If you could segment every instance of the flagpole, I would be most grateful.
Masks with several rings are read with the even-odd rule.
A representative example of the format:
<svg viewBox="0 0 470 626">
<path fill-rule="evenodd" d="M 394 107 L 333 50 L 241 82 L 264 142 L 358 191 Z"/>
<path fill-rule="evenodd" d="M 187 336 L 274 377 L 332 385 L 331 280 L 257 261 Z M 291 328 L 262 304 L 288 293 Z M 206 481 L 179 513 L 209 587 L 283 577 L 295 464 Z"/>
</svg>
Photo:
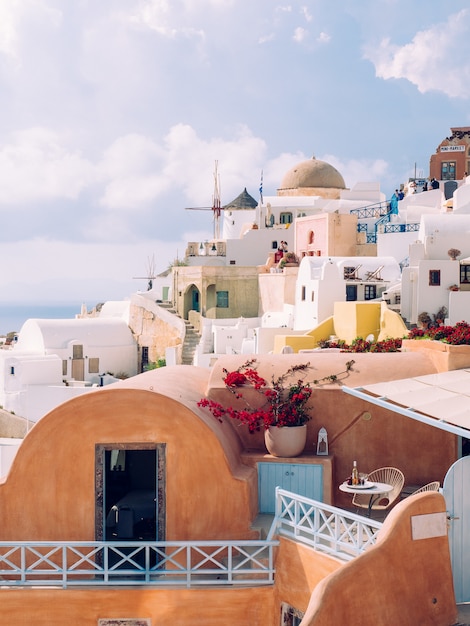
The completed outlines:
<svg viewBox="0 0 470 626">
<path fill-rule="evenodd" d="M 259 222 L 258 227 L 261 228 L 262 226 L 262 218 L 263 212 L 262 208 L 263 204 L 263 170 L 261 170 L 260 184 L 259 191 L 260 195 L 259 212 Z"/>
</svg>

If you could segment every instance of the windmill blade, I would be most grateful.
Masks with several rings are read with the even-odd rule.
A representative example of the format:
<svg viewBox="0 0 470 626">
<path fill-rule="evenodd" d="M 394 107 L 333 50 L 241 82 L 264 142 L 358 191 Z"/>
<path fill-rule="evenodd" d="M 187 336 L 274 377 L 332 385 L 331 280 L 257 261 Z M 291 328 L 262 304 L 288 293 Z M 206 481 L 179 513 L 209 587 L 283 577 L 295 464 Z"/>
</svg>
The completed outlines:
<svg viewBox="0 0 470 626">
<path fill-rule="evenodd" d="M 214 182 L 213 203 L 211 207 L 185 207 L 185 210 L 209 210 L 213 212 L 214 220 L 214 239 L 220 239 L 219 222 L 220 221 L 222 206 L 221 208 L 220 189 L 220 181 L 218 171 L 218 162 L 216 159 L 215 163 L 214 178 Z"/>
</svg>

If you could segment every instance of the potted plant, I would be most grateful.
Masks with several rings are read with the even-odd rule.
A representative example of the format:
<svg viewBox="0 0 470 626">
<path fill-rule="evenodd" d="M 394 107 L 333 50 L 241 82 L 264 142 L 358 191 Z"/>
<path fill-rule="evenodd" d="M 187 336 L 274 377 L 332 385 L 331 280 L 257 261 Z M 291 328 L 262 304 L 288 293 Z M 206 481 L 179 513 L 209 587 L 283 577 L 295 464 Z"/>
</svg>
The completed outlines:
<svg viewBox="0 0 470 626">
<path fill-rule="evenodd" d="M 298 259 L 294 252 L 286 252 L 281 260 L 280 259 L 279 266 L 280 268 L 284 268 L 286 266 L 297 266 L 298 264 Z"/>
<path fill-rule="evenodd" d="M 456 260 L 459 255 L 460 257 L 461 251 L 455 248 L 450 248 L 447 253 L 451 260 Z"/>
<path fill-rule="evenodd" d="M 431 317 L 430 316 L 427 312 L 423 312 L 418 315 L 418 322 L 421 327 L 422 328 L 427 329 L 431 323 L 432 321 Z"/>
<path fill-rule="evenodd" d="M 198 406 L 208 408 L 212 415 L 222 423 L 225 416 L 234 419 L 247 426 L 250 434 L 265 429 L 265 442 L 269 452 L 275 456 L 295 456 L 301 453 L 306 445 L 307 423 L 311 418 L 308 410 L 312 408 L 309 403 L 313 390 L 312 386 L 324 382 L 339 382 L 339 375 L 334 374 L 312 382 L 305 382 L 305 376 L 310 367 L 310 363 L 294 365 L 277 377 L 273 376 L 270 382 L 260 376 L 256 368 L 256 359 L 250 359 L 234 371 L 223 370 L 225 387 L 235 396 L 237 407 L 227 406 L 204 397 L 198 402 Z M 251 387 L 259 393 L 262 401 L 260 406 L 251 406 L 243 396 L 243 387 Z M 278 440 L 286 437 L 290 440 L 286 448 Z M 345 374 L 351 369 L 355 361 L 349 361 L 346 366 Z"/>
</svg>

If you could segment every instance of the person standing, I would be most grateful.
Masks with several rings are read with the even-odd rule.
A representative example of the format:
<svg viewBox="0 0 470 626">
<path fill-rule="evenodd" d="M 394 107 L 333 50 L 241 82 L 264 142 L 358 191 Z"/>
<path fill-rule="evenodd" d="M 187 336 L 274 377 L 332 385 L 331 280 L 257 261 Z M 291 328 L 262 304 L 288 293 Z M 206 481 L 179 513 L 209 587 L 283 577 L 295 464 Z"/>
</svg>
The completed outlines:
<svg viewBox="0 0 470 626">
<path fill-rule="evenodd" d="M 398 189 L 396 189 L 392 196 L 390 200 L 390 213 L 393 214 L 398 214 L 398 202 L 399 200 Z"/>
</svg>

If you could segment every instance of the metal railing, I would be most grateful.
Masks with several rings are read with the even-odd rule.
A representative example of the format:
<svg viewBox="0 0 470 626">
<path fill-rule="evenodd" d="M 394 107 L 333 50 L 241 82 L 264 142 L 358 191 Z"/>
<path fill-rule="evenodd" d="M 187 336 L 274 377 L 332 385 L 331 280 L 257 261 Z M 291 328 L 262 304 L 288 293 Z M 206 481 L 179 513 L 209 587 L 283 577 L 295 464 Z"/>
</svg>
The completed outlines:
<svg viewBox="0 0 470 626">
<path fill-rule="evenodd" d="M 419 231 L 420 223 L 407 223 L 405 224 L 389 224 L 385 225 L 384 230 L 385 233 L 402 232 L 414 232 Z"/>
<path fill-rule="evenodd" d="M 382 202 L 376 203 L 369 205 L 356 209 L 351 209 L 349 214 L 357 215 L 358 219 L 377 218 L 381 217 L 389 213 L 390 209 L 390 201 L 384 201 Z"/>
<path fill-rule="evenodd" d="M 274 521 L 268 535 L 268 539 L 272 538 L 275 533 L 309 545 L 316 550 L 324 552 L 343 560 L 351 560 L 375 544 L 378 533 L 382 527 L 382 523 L 335 507 L 277 488 L 276 490 L 276 509 Z"/>
<path fill-rule="evenodd" d="M 273 584 L 274 578 L 273 547 L 278 545 L 279 541 L 246 541 L 153 542 L 0 542 L 0 586 L 60 586 L 64 588 L 75 586 L 125 585 L 178 586 L 192 587 L 204 585 L 246 585 L 250 586 Z"/>
</svg>

